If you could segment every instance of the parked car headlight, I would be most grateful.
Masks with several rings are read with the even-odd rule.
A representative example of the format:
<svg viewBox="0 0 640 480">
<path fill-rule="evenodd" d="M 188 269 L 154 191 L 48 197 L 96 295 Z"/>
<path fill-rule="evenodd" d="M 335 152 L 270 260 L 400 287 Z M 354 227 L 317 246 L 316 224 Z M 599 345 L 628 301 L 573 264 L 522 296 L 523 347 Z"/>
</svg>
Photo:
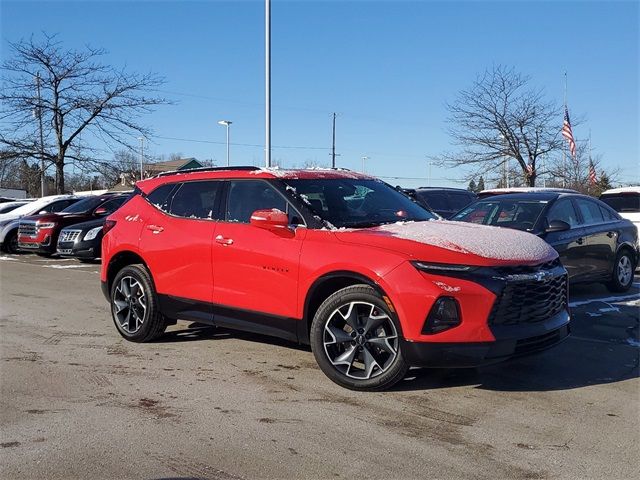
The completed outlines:
<svg viewBox="0 0 640 480">
<path fill-rule="evenodd" d="M 101 231 L 103 227 L 99 226 L 90 230 L 86 233 L 84 237 L 84 241 L 87 241 L 95 239 L 100 231 Z"/>
</svg>

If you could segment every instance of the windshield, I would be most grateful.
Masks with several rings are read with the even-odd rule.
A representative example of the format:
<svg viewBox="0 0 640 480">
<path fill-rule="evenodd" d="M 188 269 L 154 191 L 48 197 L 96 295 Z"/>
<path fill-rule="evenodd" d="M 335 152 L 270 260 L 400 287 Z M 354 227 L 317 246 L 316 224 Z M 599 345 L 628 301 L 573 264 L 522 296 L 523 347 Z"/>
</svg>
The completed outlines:
<svg viewBox="0 0 640 480">
<path fill-rule="evenodd" d="M 607 204 L 615 210 L 622 213 L 627 212 L 640 212 L 640 194 L 628 193 L 630 194 L 618 194 L 604 195 L 600 197 L 600 200 Z"/>
<path fill-rule="evenodd" d="M 42 208 L 53 201 L 49 198 L 45 199 L 39 199 L 35 201 L 27 203 L 17 208 L 10 212 L 5 212 L 15 216 L 28 215 L 37 212 Z"/>
<path fill-rule="evenodd" d="M 295 189 L 296 193 L 305 201 L 314 214 L 336 227 L 368 227 L 401 221 L 421 221 L 435 219 L 434 215 L 382 181 L 369 179 L 297 179 L 285 181 L 287 185 Z"/>
<path fill-rule="evenodd" d="M 490 201 L 481 201 L 469 206 L 450 219 L 453 220 L 487 225 L 499 226 L 521 230 L 530 231 L 533 229 L 541 213 L 544 209 L 547 203 L 546 201 L 508 200 L 494 199 Z"/>
<path fill-rule="evenodd" d="M 60 212 L 63 213 L 86 213 L 91 211 L 105 201 L 105 198 L 101 197 L 88 197 L 69 206 Z"/>
</svg>

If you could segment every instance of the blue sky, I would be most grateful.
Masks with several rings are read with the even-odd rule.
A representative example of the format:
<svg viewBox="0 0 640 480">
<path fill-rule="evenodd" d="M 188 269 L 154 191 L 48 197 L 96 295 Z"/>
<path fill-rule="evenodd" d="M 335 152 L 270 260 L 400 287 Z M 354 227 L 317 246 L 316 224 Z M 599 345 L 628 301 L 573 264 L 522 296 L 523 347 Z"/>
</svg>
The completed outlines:
<svg viewBox="0 0 640 480">
<path fill-rule="evenodd" d="M 639 2 L 533 1 L 464 2 L 400 1 L 272 1 L 272 133 L 273 157 L 284 166 L 300 166 L 309 161 L 328 166 L 331 141 L 331 112 L 337 112 L 337 165 L 360 170 L 362 156 L 368 156 L 367 171 L 410 187 L 427 183 L 427 157 L 450 149 L 450 139 L 445 132 L 446 102 L 454 99 L 458 91 L 470 86 L 476 75 L 495 64 L 508 65 L 532 77 L 532 85 L 544 88 L 549 98 L 562 102 L 563 72 L 568 74 L 568 104 L 574 116 L 584 116 L 586 122 L 573 128 L 577 140 L 586 139 L 591 131 L 593 148 L 607 168 L 621 167 L 623 183 L 640 183 L 638 100 Z M 7 55 L 6 43 L 41 32 L 56 33 L 68 48 L 88 44 L 108 49 L 107 62 L 141 72 L 154 71 L 166 77 L 163 95 L 175 101 L 143 119 L 157 134 L 149 148 L 152 154 L 176 152 L 201 159 L 213 158 L 221 165 L 225 160 L 225 130 L 216 121 L 231 119 L 231 159 L 234 164 L 262 164 L 264 136 L 264 5 L 262 1 L 205 1 L 193 2 L 149 1 L 19 2 L 1 1 L 2 57 Z M 453 185 L 463 176 L 463 171 L 432 167 L 432 184 Z M 388 177 L 411 177 L 415 181 Z"/>
</svg>

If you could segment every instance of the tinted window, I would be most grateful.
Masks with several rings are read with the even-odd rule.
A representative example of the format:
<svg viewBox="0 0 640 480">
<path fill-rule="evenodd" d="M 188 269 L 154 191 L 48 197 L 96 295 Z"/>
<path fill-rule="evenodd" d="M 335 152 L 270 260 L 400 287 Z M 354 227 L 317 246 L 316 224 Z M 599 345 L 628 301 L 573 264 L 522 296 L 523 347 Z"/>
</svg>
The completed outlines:
<svg viewBox="0 0 640 480">
<path fill-rule="evenodd" d="M 432 210 L 450 210 L 449 205 L 447 199 L 447 197 L 444 193 L 434 192 L 418 191 L 417 193 L 418 197 L 424 201 Z"/>
<path fill-rule="evenodd" d="M 473 201 L 473 196 L 461 193 L 449 193 L 450 209 L 457 211 L 463 208 Z"/>
<path fill-rule="evenodd" d="M 607 221 L 615 221 L 619 220 L 619 219 L 615 213 L 609 209 L 601 205 L 598 206 L 600 207 L 604 220 Z"/>
<path fill-rule="evenodd" d="M 43 211 L 51 213 L 59 212 L 63 211 L 69 206 L 73 204 L 78 200 L 74 199 L 71 199 L 73 200 L 63 200 L 55 202 L 49 205 L 43 209 Z"/>
<path fill-rule="evenodd" d="M 249 181 L 234 181 L 230 182 L 226 211 L 226 221 L 248 223 L 253 212 L 262 209 L 277 209 L 289 214 L 290 224 L 300 224 L 302 221 L 285 199 L 272 186 L 265 182 L 261 181 L 247 180 Z"/>
<path fill-rule="evenodd" d="M 64 213 L 85 213 L 91 211 L 105 201 L 107 199 L 104 197 L 91 196 L 82 199 L 74 203 L 63 210 Z"/>
<path fill-rule="evenodd" d="M 165 184 L 158 187 L 149 194 L 146 197 L 149 202 L 164 211 L 168 211 L 168 203 L 170 196 L 170 194 L 176 186 L 176 184 Z"/>
<path fill-rule="evenodd" d="M 567 223 L 572 227 L 578 224 L 577 215 L 572 202 L 568 199 L 563 199 L 556 202 L 551 208 L 547 216 L 547 222 L 549 223 L 554 220 L 559 220 L 563 221 Z"/>
<path fill-rule="evenodd" d="M 545 206 L 547 202 L 541 201 L 507 200 L 497 199 L 490 201 L 488 200 L 476 203 L 466 208 L 454 216 L 451 220 L 456 220 L 482 224 L 500 226 L 522 230 L 532 230 Z"/>
<path fill-rule="evenodd" d="M 606 203 L 618 212 L 640 212 L 640 194 L 634 193 L 627 194 L 616 194 L 604 195 L 600 197 L 600 200 Z"/>
<path fill-rule="evenodd" d="M 192 218 L 209 219 L 216 218 L 217 202 L 223 185 L 223 181 L 199 181 L 197 182 L 186 182 L 182 184 L 173 196 L 171 202 L 170 213 L 177 216 Z"/>
<path fill-rule="evenodd" d="M 587 225 L 601 223 L 604 221 L 603 216 L 599 206 L 594 202 L 582 199 L 576 199 L 578 209 L 583 219 L 583 223 Z"/>
<path fill-rule="evenodd" d="M 288 179 L 284 181 L 303 199 L 314 214 L 337 227 L 366 227 L 401 221 L 421 221 L 436 218 L 431 213 L 385 183 L 377 180 L 340 178 L 336 179 Z"/>
<path fill-rule="evenodd" d="M 107 213 L 111 213 L 118 209 L 127 199 L 127 197 L 121 196 L 123 197 L 118 197 L 108 201 L 102 204 L 100 207 L 105 209 Z"/>
</svg>

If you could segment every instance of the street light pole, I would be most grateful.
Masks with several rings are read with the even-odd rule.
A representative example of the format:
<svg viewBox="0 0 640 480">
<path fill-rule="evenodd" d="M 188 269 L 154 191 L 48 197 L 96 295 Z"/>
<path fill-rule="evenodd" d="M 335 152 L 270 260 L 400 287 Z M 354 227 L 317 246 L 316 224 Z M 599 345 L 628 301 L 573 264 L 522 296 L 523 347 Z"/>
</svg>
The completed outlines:
<svg viewBox="0 0 640 480">
<path fill-rule="evenodd" d="M 369 159 L 371 157 L 366 156 L 363 156 L 361 157 L 362 161 L 362 172 L 364 175 L 365 171 L 365 161 Z"/>
<path fill-rule="evenodd" d="M 265 0 L 265 98 L 265 163 L 267 168 L 271 167 L 271 0 Z"/>
<path fill-rule="evenodd" d="M 226 126 L 226 167 L 230 166 L 230 126 L 233 122 L 226 120 L 222 120 L 218 122 L 219 125 Z"/>
<path fill-rule="evenodd" d="M 140 142 L 140 180 L 143 180 L 143 169 L 144 149 L 144 137 L 137 137 Z"/>
</svg>

